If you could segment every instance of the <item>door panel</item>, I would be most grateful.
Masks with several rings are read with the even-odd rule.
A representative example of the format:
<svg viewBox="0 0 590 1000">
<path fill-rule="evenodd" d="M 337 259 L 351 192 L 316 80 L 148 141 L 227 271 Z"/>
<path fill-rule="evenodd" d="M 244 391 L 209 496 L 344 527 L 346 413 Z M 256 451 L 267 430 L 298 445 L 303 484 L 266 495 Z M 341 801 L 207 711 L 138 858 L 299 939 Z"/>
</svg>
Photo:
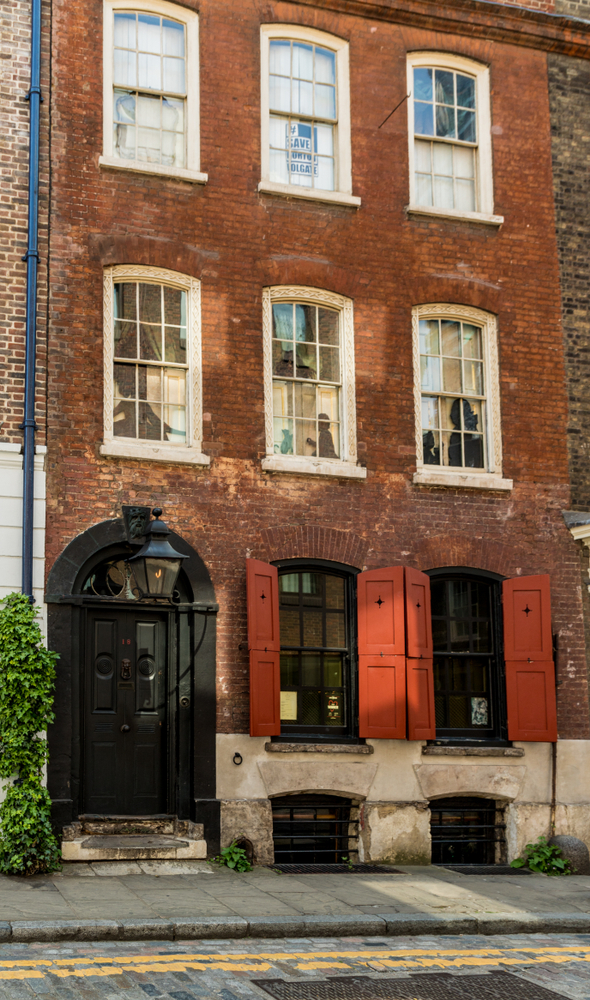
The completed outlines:
<svg viewBox="0 0 590 1000">
<path fill-rule="evenodd" d="M 86 664 L 85 751 L 84 783 L 85 793 L 85 812 L 90 813 L 128 815 L 146 815 L 166 812 L 166 700 L 167 614 L 138 609 L 104 614 L 94 610 L 88 613 Z"/>
</svg>

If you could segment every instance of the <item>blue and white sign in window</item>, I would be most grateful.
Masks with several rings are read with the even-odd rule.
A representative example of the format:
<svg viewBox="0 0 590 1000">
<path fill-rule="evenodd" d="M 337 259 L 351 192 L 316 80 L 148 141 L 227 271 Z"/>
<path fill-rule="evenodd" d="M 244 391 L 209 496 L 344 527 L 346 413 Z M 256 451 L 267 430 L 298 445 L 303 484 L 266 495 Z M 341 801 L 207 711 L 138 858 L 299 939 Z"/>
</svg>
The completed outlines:
<svg viewBox="0 0 590 1000">
<path fill-rule="evenodd" d="M 337 119 L 336 78 L 336 58 L 334 52 L 316 45 L 280 39 L 270 41 L 270 77 L 269 95 L 270 180 L 278 183 L 304 186 L 326 190 L 336 190 L 334 138 Z"/>
</svg>

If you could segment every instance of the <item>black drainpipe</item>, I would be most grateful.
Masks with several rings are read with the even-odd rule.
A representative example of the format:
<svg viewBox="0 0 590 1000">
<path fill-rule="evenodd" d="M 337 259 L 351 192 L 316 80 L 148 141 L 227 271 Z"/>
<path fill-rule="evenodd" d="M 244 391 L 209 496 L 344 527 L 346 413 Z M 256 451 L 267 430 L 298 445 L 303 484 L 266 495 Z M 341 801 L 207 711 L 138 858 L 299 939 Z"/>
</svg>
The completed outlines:
<svg viewBox="0 0 590 1000">
<path fill-rule="evenodd" d="M 35 439 L 36 335 L 38 239 L 39 153 L 40 131 L 40 104 L 42 100 L 40 86 L 41 50 L 41 0 L 32 0 L 31 25 L 31 86 L 26 98 L 30 103 L 29 150 L 28 233 L 27 251 L 23 258 L 27 265 L 25 388 L 24 419 L 21 428 L 24 432 L 23 451 L 23 521 L 22 544 L 22 592 L 33 601 L 33 523 Z"/>
</svg>

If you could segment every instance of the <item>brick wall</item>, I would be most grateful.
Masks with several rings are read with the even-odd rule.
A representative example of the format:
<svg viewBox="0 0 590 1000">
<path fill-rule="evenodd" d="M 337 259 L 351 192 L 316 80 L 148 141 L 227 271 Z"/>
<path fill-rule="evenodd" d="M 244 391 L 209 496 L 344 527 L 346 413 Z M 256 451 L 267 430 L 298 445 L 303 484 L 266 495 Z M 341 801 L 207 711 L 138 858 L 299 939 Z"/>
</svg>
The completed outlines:
<svg viewBox="0 0 590 1000">
<path fill-rule="evenodd" d="M 555 13 L 573 17 L 577 17 L 586 19 L 590 19 L 590 0 L 555 0 Z"/>
<path fill-rule="evenodd" d="M 19 427 L 23 419 L 26 294 L 26 264 L 21 260 L 27 245 L 27 206 L 29 139 L 29 105 L 24 99 L 30 85 L 30 37 L 31 5 L 29 0 L 0 0 L 0 95 L 2 104 L 0 138 L 0 225 L 3 237 L 1 255 L 3 286 L 0 304 L 0 442 L 20 443 L 23 437 Z M 41 113 L 41 144 L 39 230 L 41 264 L 38 270 L 38 394 L 36 418 L 40 428 L 36 443 L 43 444 L 45 405 L 45 333 L 47 290 L 47 222 L 49 167 L 48 147 L 49 93 L 49 1 L 43 5 L 42 36 L 42 89 L 45 99 Z"/>
<path fill-rule="evenodd" d="M 220 732 L 245 732 L 248 724 L 247 660 L 239 645 L 245 640 L 245 559 L 313 555 L 369 567 L 403 562 L 420 567 L 467 565 L 509 575 L 551 572 L 554 630 L 560 634 L 565 675 L 560 691 L 560 735 L 576 739 L 589 736 L 578 552 L 560 516 L 570 503 L 566 443 L 567 399 L 564 386 L 558 266 L 554 229 L 546 54 L 465 37 L 452 37 L 278 2 L 261 14 L 255 0 L 205 0 L 201 3 L 202 169 L 210 174 L 206 187 L 98 169 L 102 130 L 100 58 L 102 4 L 97 0 L 54 0 L 54 147 L 51 312 L 48 550 L 50 564 L 75 535 L 99 520 L 119 515 L 121 502 L 162 503 L 166 520 L 198 550 L 210 571 L 219 603 L 218 706 Z M 210 470 L 99 457 L 102 434 L 102 268 L 111 263 L 155 264 L 192 274 L 202 280 L 204 448 L 213 458 Z M 262 474 L 259 461 L 265 451 L 262 376 L 261 290 L 266 284 L 313 285 L 353 297 L 355 310 L 358 436 L 369 478 L 358 481 Z M 412 306 L 427 302 L 455 302 L 489 310 L 499 317 L 504 474 L 516 481 L 512 494 L 412 486 L 415 452 L 410 318 Z M 257 194 L 260 166 L 259 24 L 260 19 L 304 23 L 351 40 L 353 193 L 363 198 L 360 211 Z M 377 127 L 405 93 L 406 51 L 446 48 L 491 65 L 496 211 L 507 219 L 500 230 L 460 222 L 408 219 L 408 149 L 406 109 L 402 106 L 383 129 Z"/>
</svg>

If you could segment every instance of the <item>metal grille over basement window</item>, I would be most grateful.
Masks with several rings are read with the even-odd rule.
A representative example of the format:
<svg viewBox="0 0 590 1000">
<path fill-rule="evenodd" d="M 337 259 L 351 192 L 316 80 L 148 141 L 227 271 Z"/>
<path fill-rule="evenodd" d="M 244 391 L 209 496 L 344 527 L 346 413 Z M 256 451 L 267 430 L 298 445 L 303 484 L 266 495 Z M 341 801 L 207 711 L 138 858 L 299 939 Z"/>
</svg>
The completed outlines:
<svg viewBox="0 0 590 1000">
<path fill-rule="evenodd" d="M 356 860 L 358 833 L 358 820 L 354 818 L 350 800 L 332 796 L 294 796 L 286 798 L 274 799 L 272 803 L 275 861 L 286 863 L 338 863 L 353 852 Z"/>
<path fill-rule="evenodd" d="M 436 865 L 492 865 L 503 860 L 505 833 L 505 825 L 501 820 L 502 813 L 498 810 L 494 801 L 474 797 L 450 798 L 431 802 L 432 863 Z"/>
</svg>

